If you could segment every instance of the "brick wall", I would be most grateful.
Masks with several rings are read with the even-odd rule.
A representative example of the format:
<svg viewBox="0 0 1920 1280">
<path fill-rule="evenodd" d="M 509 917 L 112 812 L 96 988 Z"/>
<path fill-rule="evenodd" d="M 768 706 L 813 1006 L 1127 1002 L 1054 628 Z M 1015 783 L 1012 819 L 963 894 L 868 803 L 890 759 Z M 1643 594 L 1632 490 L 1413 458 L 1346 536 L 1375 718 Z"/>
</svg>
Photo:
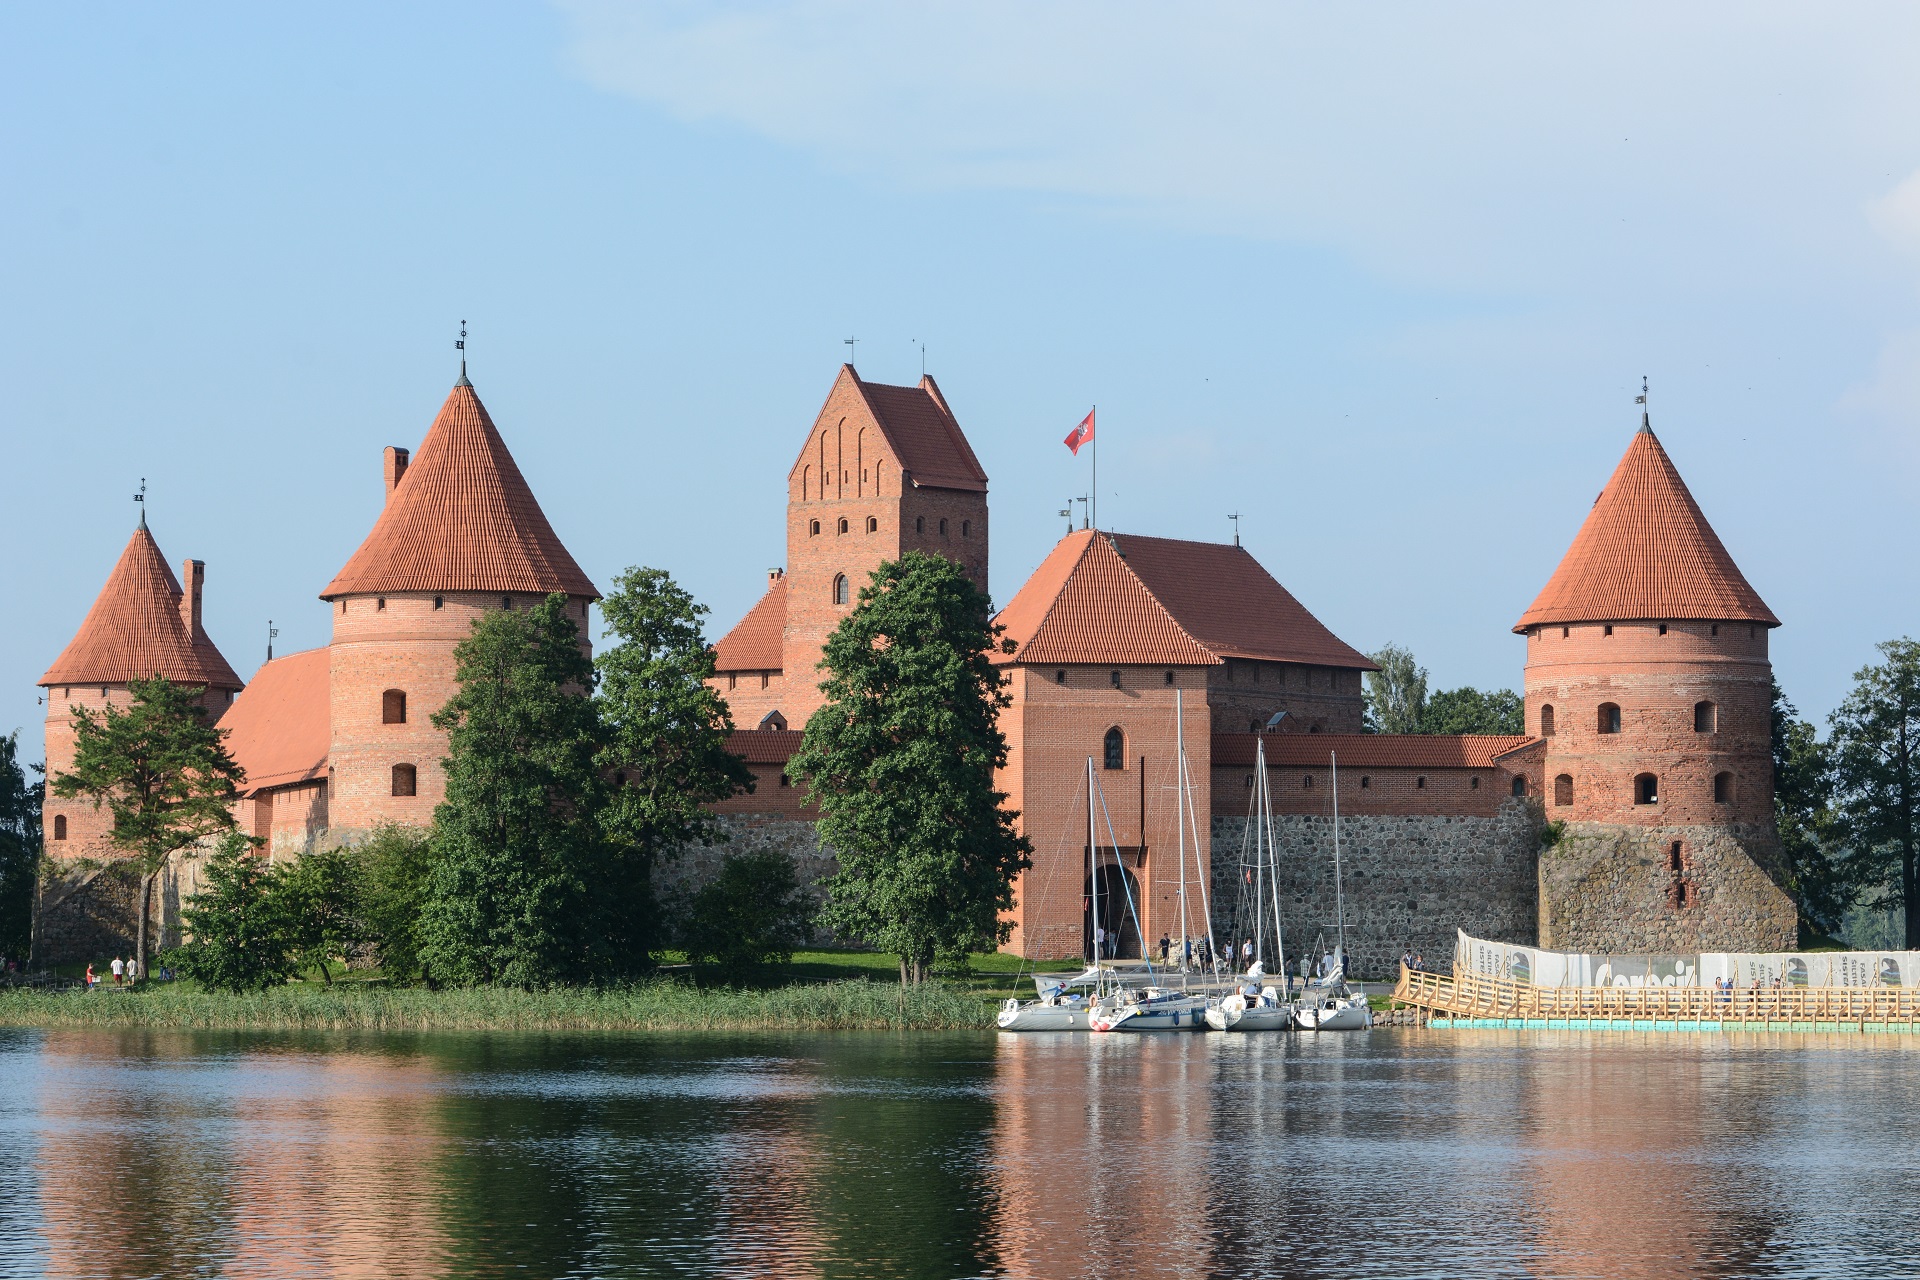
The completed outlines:
<svg viewBox="0 0 1920 1280">
<path fill-rule="evenodd" d="M 1285 710 L 1290 718 L 1281 725 L 1284 732 L 1357 733 L 1363 731 L 1365 703 L 1361 672 L 1325 667 L 1235 658 L 1209 670 L 1207 684 L 1214 732 L 1260 732 L 1276 712 Z"/>
<path fill-rule="evenodd" d="M 1525 771 L 1511 766 L 1485 769 L 1450 768 L 1343 768 L 1339 776 L 1339 807 L 1342 815 L 1494 817 L 1512 796 L 1512 780 Z M 1268 768 L 1274 812 L 1313 816 L 1332 814 L 1331 769 L 1278 766 L 1270 763 Z M 1253 766 L 1215 766 L 1212 792 L 1215 817 L 1245 817 L 1253 794 Z"/>
</svg>

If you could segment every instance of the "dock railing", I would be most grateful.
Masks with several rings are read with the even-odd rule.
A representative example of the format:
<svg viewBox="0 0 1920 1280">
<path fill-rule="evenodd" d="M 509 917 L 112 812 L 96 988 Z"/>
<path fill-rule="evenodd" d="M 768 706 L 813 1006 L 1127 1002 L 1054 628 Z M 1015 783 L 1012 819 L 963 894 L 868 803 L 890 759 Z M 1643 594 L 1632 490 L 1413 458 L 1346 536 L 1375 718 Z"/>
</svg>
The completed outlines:
<svg viewBox="0 0 1920 1280">
<path fill-rule="evenodd" d="M 1768 987 L 1731 990 L 1675 986 L 1541 987 L 1483 975 L 1418 971 L 1402 966 L 1389 1006 L 1414 1008 L 1426 1019 L 1599 1019 L 1786 1024 L 1810 1022 L 1872 1024 L 1920 1022 L 1920 990 L 1895 987 Z"/>
</svg>

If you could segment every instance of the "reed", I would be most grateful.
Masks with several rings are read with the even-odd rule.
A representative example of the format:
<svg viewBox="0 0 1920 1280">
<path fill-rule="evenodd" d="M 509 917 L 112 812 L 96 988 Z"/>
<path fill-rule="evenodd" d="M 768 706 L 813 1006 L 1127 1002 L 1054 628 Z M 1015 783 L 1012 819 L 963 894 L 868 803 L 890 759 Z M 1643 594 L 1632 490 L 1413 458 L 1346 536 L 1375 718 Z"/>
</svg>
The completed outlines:
<svg viewBox="0 0 1920 1280">
<path fill-rule="evenodd" d="M 561 989 L 532 992 L 492 988 L 435 991 L 343 983 L 330 987 L 298 983 L 256 994 L 226 994 L 172 984 L 128 992 L 0 992 L 0 1026 L 59 1028 L 142 1028 L 188 1030 L 555 1031 L 948 1030 L 991 1027 L 991 1010 L 977 997 L 937 983 L 904 990 L 895 985 L 855 980 L 749 990 L 696 987 L 665 979 L 608 989 Z"/>
</svg>

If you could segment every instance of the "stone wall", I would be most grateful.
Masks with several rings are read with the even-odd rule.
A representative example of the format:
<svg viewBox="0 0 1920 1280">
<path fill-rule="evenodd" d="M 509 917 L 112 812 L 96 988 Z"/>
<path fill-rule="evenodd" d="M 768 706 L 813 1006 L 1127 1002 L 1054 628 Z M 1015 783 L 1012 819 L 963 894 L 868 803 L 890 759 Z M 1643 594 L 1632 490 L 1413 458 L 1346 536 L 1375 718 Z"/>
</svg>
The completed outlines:
<svg viewBox="0 0 1920 1280">
<path fill-rule="evenodd" d="M 1536 865 L 1542 820 L 1537 805 L 1524 798 L 1504 801 L 1492 817 L 1434 816 L 1360 816 L 1341 819 L 1340 836 L 1351 974 L 1372 980 L 1394 977 L 1401 953 L 1409 948 L 1423 955 L 1429 967 L 1445 971 L 1451 966 L 1456 928 L 1481 937 L 1532 944 L 1538 931 L 1538 876 Z M 1282 889 L 1282 925 L 1292 963 L 1324 932 L 1329 948 L 1336 934 L 1332 821 L 1325 816 L 1285 815 L 1274 818 Z M 1239 898 L 1242 855 L 1248 821 L 1243 816 L 1212 819 L 1212 911 L 1217 942 L 1227 946 Z"/>
<path fill-rule="evenodd" d="M 821 882 L 833 873 L 836 864 L 833 854 L 821 845 L 814 822 L 781 814 L 720 814 L 717 822 L 728 839 L 717 844 L 687 846 L 655 868 L 653 882 L 656 893 L 669 910 L 689 899 L 716 876 L 726 855 L 771 851 L 784 852 L 794 860 L 799 882 L 808 889 L 816 903 L 825 901 Z M 835 940 L 819 932 L 814 940 L 824 945 Z"/>
<path fill-rule="evenodd" d="M 1684 954 L 1700 951 L 1782 951 L 1797 946 L 1797 912 L 1793 900 L 1779 884 L 1784 858 L 1773 824 L 1655 827 L 1575 822 L 1539 859 L 1540 945 L 1565 950 L 1622 953 Z"/>
</svg>

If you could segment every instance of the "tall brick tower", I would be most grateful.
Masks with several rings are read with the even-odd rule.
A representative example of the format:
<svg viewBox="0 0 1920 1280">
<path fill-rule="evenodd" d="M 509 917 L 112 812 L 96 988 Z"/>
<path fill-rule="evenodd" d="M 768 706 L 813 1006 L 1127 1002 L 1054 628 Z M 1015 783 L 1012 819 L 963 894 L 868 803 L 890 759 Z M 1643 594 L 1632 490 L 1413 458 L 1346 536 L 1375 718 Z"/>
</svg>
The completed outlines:
<svg viewBox="0 0 1920 1280">
<path fill-rule="evenodd" d="M 1771 680 L 1767 633 L 1780 622 L 1746 581 L 1701 512 L 1643 415 L 1643 423 L 1555 573 L 1513 629 L 1527 636 L 1525 692 L 1527 727 L 1547 740 L 1544 785 L 1547 817 L 1567 822 L 1564 838 L 1541 855 L 1541 945 L 1592 951 L 1779 950 L 1796 944 L 1796 909 L 1777 882 L 1782 856 L 1773 819 L 1770 737 Z"/>
<path fill-rule="evenodd" d="M 945 555 L 960 564 L 984 591 L 988 580 L 987 478 L 932 377 L 912 387 L 863 382 L 852 366 L 844 364 L 789 475 L 786 569 L 772 575 L 766 597 L 716 645 L 717 682 L 741 728 L 800 726 L 821 703 L 817 665 L 826 637 L 850 610 L 875 567 L 912 549 Z"/>
<path fill-rule="evenodd" d="M 386 506 L 365 541 L 320 596 L 332 605 L 328 819 L 334 832 L 358 834 L 385 820 L 424 826 L 443 795 L 447 734 L 431 726 L 431 717 L 455 691 L 455 648 L 487 610 L 529 608 L 549 593 L 564 593 L 587 646 L 588 608 L 600 595 L 557 538 L 463 370 L 415 456 L 398 447 L 385 450 Z"/>
</svg>

